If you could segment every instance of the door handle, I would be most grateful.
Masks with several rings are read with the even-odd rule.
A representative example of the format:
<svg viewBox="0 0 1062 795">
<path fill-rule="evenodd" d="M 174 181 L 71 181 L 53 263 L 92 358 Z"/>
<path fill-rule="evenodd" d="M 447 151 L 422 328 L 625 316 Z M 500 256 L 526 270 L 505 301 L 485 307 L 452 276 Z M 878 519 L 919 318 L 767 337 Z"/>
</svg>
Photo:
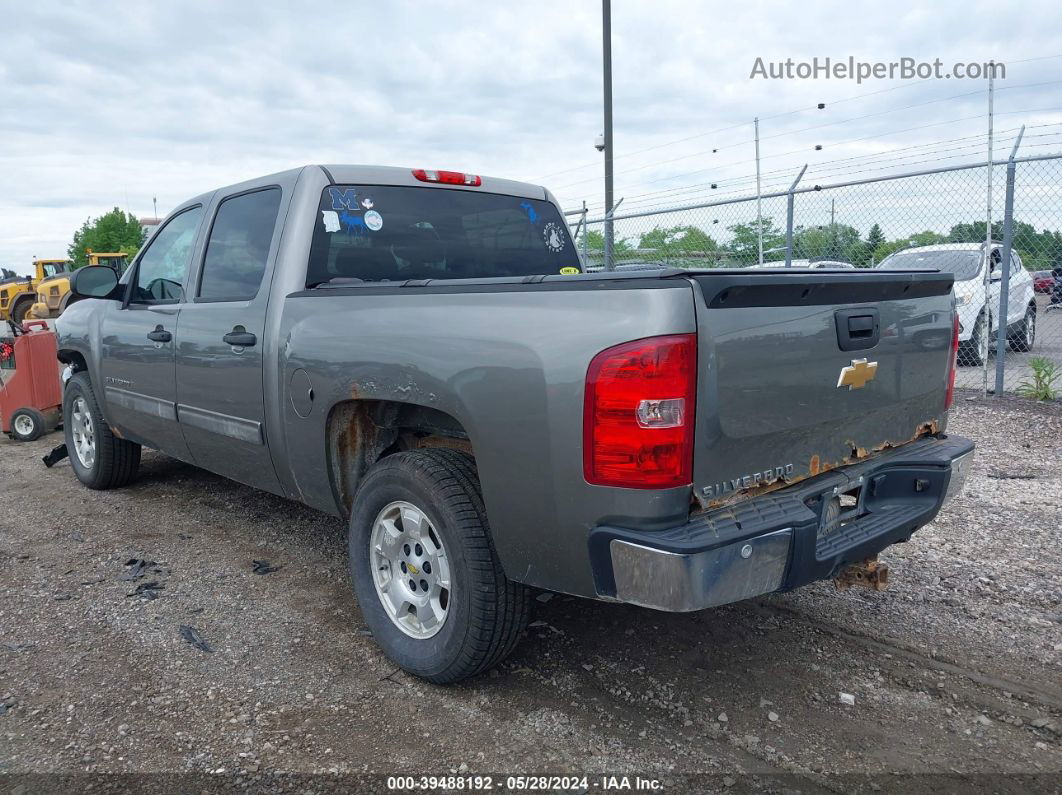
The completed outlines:
<svg viewBox="0 0 1062 795">
<path fill-rule="evenodd" d="M 157 325 L 155 329 L 147 334 L 147 338 L 151 341 L 161 343 L 170 342 L 172 339 L 172 333 L 164 329 L 161 325 Z"/>
<path fill-rule="evenodd" d="M 241 326 L 237 326 L 230 332 L 223 336 L 223 340 L 226 344 L 237 347 L 251 347 L 256 345 L 257 339 L 255 334 L 248 332 Z"/>
</svg>

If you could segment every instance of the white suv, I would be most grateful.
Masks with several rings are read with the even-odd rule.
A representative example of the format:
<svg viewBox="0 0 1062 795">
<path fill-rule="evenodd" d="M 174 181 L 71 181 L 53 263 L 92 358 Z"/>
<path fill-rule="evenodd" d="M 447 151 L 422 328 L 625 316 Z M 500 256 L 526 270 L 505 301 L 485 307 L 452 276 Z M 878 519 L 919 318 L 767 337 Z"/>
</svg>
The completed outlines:
<svg viewBox="0 0 1062 795">
<path fill-rule="evenodd" d="M 887 257 L 876 267 L 880 269 L 929 269 L 950 271 L 955 274 L 954 294 L 960 322 L 960 346 L 958 361 L 960 365 L 978 366 L 983 364 L 994 344 L 998 322 L 1002 268 L 1002 244 L 949 243 L 904 249 Z M 1010 350 L 1024 353 L 1032 349 L 1035 338 L 1037 308 L 1031 275 L 1023 266 L 1017 252 L 1012 250 L 1008 276 L 1009 280 L 1006 325 L 1006 334 Z M 985 267 L 990 267 L 990 280 L 986 302 Z"/>
</svg>

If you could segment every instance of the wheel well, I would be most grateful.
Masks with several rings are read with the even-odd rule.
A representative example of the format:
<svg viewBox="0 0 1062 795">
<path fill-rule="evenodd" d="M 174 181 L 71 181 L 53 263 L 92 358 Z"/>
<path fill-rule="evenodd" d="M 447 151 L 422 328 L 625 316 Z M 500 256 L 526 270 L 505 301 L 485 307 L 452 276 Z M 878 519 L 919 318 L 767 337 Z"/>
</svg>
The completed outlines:
<svg viewBox="0 0 1062 795">
<path fill-rule="evenodd" d="M 33 304 L 36 300 L 36 292 L 28 293 L 24 292 L 15 297 L 11 304 L 11 312 L 13 313 L 16 307 L 26 303 Z"/>
<path fill-rule="evenodd" d="M 349 400 L 335 405 L 330 412 L 327 425 L 328 462 L 330 479 L 338 505 L 345 515 L 349 515 L 354 494 L 362 477 L 371 465 L 388 455 L 405 450 L 439 447 L 461 450 L 473 454 L 472 444 L 466 431 L 459 421 L 447 413 L 430 407 L 393 401 Z"/>
<path fill-rule="evenodd" d="M 73 366 L 75 371 L 88 371 L 86 360 L 83 355 L 77 351 L 63 349 L 58 351 L 57 357 L 60 362 Z"/>
</svg>

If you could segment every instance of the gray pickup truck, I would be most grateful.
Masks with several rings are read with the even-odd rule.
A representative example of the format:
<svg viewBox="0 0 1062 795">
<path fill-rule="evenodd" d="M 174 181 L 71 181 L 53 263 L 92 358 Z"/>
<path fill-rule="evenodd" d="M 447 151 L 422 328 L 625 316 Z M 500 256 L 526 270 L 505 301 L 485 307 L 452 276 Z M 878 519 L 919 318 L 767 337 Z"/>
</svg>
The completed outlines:
<svg viewBox="0 0 1062 795">
<path fill-rule="evenodd" d="M 951 274 L 932 271 L 654 270 L 585 274 L 555 198 L 540 186 L 453 172 L 358 166 L 308 166 L 207 193 L 182 204 L 161 224 L 120 281 L 110 268 L 82 268 L 73 279 L 75 302 L 58 321 L 60 360 L 66 364 L 65 432 L 74 474 L 90 489 L 116 488 L 134 479 L 143 446 L 348 520 L 349 565 L 360 608 L 379 645 L 400 667 L 434 682 L 451 682 L 488 669 L 509 654 L 527 624 L 533 588 L 672 611 L 692 611 L 800 586 L 832 576 L 911 536 L 962 486 L 974 446 L 945 432 L 954 379 L 956 333 Z"/>
</svg>

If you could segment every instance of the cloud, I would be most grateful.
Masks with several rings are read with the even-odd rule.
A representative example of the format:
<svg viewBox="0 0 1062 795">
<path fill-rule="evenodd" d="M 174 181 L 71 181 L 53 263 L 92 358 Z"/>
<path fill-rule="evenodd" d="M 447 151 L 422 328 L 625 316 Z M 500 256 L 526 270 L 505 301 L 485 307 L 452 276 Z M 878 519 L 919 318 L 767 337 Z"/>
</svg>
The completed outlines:
<svg viewBox="0 0 1062 795">
<path fill-rule="evenodd" d="M 531 4 L 451 2 L 300 4 L 269 2 L 151 4 L 25 3 L 6 8 L 0 50 L 0 263 L 28 272 L 31 256 L 60 257 L 79 223 L 116 205 L 147 216 L 157 195 L 160 213 L 206 190 L 308 162 L 347 162 L 451 168 L 545 182 L 567 204 L 601 203 L 601 159 L 591 146 L 601 127 L 600 6 L 542 1 Z M 1062 53 L 1062 13 L 1055 2 L 1024 2 L 1022 12 L 993 3 L 881 4 L 877 7 L 817 0 L 794 5 L 753 1 L 733 6 L 674 0 L 649 4 L 624 0 L 613 3 L 617 195 L 633 196 L 752 174 L 751 118 L 762 116 L 764 170 L 786 184 L 802 161 L 827 174 L 826 161 L 982 132 L 984 120 L 953 121 L 985 112 L 984 94 L 913 107 L 918 103 L 984 88 L 978 81 L 928 81 L 842 103 L 837 101 L 891 87 L 897 82 L 751 81 L 752 60 L 833 56 L 872 59 L 1012 60 Z M 1061 59 L 1012 65 L 997 97 L 1000 128 L 1062 120 L 1062 112 L 1012 113 L 1031 108 L 1062 108 L 1062 83 L 1009 91 L 1011 85 L 1050 81 Z"/>
</svg>

